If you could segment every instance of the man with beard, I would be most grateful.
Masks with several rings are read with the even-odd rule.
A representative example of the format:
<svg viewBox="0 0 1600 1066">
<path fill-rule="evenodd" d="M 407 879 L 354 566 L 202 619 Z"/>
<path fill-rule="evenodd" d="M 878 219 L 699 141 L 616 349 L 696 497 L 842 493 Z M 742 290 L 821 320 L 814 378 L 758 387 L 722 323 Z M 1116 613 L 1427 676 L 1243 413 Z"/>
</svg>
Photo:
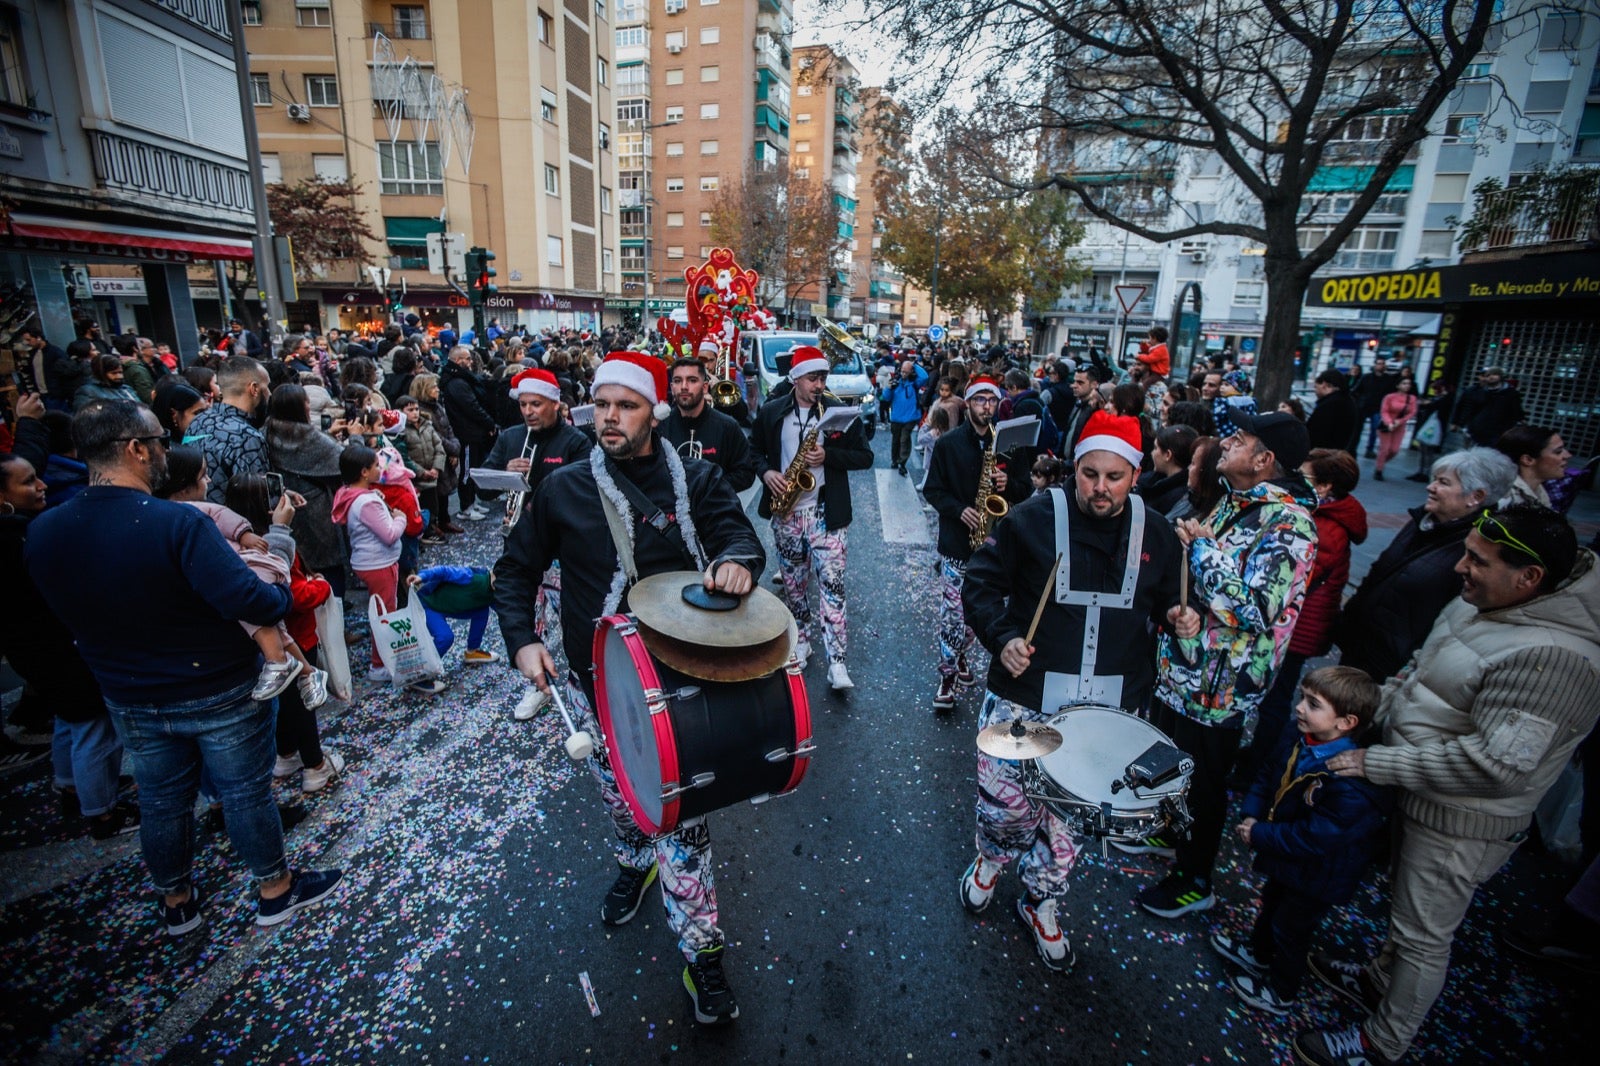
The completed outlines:
<svg viewBox="0 0 1600 1066">
<path fill-rule="evenodd" d="M 708 377 L 703 363 L 696 359 L 684 358 L 676 361 L 671 368 L 670 381 L 673 411 L 661 425 L 660 434 L 686 458 L 702 458 L 719 466 L 735 492 L 742 492 L 755 482 L 755 466 L 746 437 L 734 418 L 715 409 L 708 401 Z"/>
<path fill-rule="evenodd" d="M 1200 616 L 1192 609 L 1180 610 L 1180 545 L 1169 523 L 1131 493 L 1142 456 L 1140 427 L 1136 418 L 1098 411 L 1089 419 L 1076 450 L 1072 489 L 1053 488 L 1016 506 L 971 557 L 962 587 L 966 617 L 992 656 L 979 728 L 1013 720 L 1046 721 L 1070 703 L 1095 703 L 1137 712 L 1147 707 L 1155 681 L 1155 631 L 1160 625 L 1191 636 L 1199 632 Z M 961 904 L 974 914 L 990 905 L 1003 867 L 1016 859 L 1026 894 L 1016 906 L 1047 969 L 1066 973 L 1076 960 L 1057 913 L 1080 849 L 1066 823 L 1024 789 L 1021 763 L 978 754 L 977 855 L 959 882 Z M 1031 644 L 1027 636 L 1039 601 L 1048 596 Z"/>
<path fill-rule="evenodd" d="M 566 692 L 579 726 L 597 740 L 603 736 L 595 718 L 591 652 L 596 619 L 626 610 L 626 592 L 635 579 L 687 568 L 705 573 L 705 586 L 740 596 L 749 592 L 766 559 L 763 550 L 730 485 L 715 464 L 682 458 L 654 432 L 667 414 L 667 367 L 659 360 L 638 352 L 612 352 L 593 378 L 598 445 L 586 461 L 563 466 L 539 485 L 529 516 L 513 529 L 493 573 L 502 635 L 519 671 L 542 690 L 548 690 L 555 662 L 535 631 L 536 597 L 541 577 L 555 560 L 562 562 L 564 591 L 560 617 L 568 661 Z M 608 753 L 602 744 L 590 760 L 617 838 L 615 853 L 621 871 L 602 905 L 601 919 L 608 926 L 627 924 L 638 910 L 646 890 L 659 874 L 667 915 L 687 964 L 683 978 L 701 1024 L 724 1024 L 739 1016 L 737 1003 L 722 971 L 723 935 L 720 931 L 708 829 L 703 819 L 692 819 L 657 840 L 647 837 L 635 823 L 619 791 Z M 647 500 L 654 513 L 645 514 L 635 499 Z"/>
<path fill-rule="evenodd" d="M 993 423 L 1001 388 L 991 377 L 973 378 L 964 395 L 967 416 L 961 425 L 941 436 L 933 449 L 923 490 L 926 501 L 939 514 L 938 550 L 940 583 L 938 688 L 932 704 L 935 711 L 944 712 L 954 709 L 957 689 L 973 684 L 974 678 L 967 660 L 975 636 L 963 616 L 961 586 L 972 551 L 971 537 L 982 521 L 977 494 L 986 451 L 993 442 Z M 1009 479 L 1005 457 L 997 457 L 991 492 L 1017 504 L 1030 494 L 1028 478 Z"/>
<path fill-rule="evenodd" d="M 752 448 L 764 486 L 758 513 L 771 520 L 775 548 L 781 560 L 785 599 L 801 632 L 796 654 L 803 667 L 811 654 L 808 634 L 811 618 L 808 568 L 815 572 L 819 589 L 822 636 L 829 661 L 828 680 L 835 692 L 854 688 L 844 663 L 847 647 L 844 578 L 847 528 L 852 518 L 848 471 L 871 468 L 873 456 L 858 418 L 846 430 L 817 436 L 803 460 L 816 482 L 811 491 L 799 493 L 787 514 L 772 514 L 772 495 L 788 491 L 787 471 L 827 408 L 843 403 L 824 394 L 830 364 L 820 349 L 805 344 L 794 349 L 789 375 L 792 391 L 765 404 L 758 413 L 752 436 Z"/>
<path fill-rule="evenodd" d="M 227 482 L 236 473 L 266 474 L 270 470 L 268 451 L 262 425 L 271 391 L 267 371 L 259 362 L 245 355 L 229 356 L 217 371 L 216 382 L 222 393 L 222 400 L 201 412 L 189 425 L 185 439 L 198 445 L 205 455 L 210 482 L 206 499 L 219 505 L 224 504 Z"/>
<path fill-rule="evenodd" d="M 192 880 L 194 804 L 203 765 L 222 800 L 229 837 L 260 886 L 256 925 L 271 926 L 329 895 L 341 871 L 290 870 L 284 850 L 281 824 L 270 790 L 276 747 L 273 703 L 251 698 L 261 660 L 256 646 L 237 621 L 270 626 L 285 617 L 292 603 L 288 588 L 258 580 L 201 510 L 151 496 L 166 479 L 168 437 L 151 411 L 128 400 L 92 403 L 73 419 L 73 436 L 91 484 L 71 501 L 36 518 L 24 557 L 32 578 L 56 615 L 66 624 L 101 689 L 139 785 L 141 843 L 169 935 L 182 935 L 200 926 L 202 894 Z M 113 590 L 90 560 L 118 559 Z"/>
</svg>

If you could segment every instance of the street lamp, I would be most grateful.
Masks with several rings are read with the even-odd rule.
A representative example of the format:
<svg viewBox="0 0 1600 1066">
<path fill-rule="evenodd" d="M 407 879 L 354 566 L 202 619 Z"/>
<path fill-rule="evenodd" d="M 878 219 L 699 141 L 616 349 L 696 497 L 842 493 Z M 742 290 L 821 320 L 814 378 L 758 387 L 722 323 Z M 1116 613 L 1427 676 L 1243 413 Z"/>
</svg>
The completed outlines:
<svg viewBox="0 0 1600 1066">
<path fill-rule="evenodd" d="M 653 223 L 650 205 L 654 198 L 649 194 L 650 185 L 649 178 L 651 154 L 648 136 L 641 145 L 642 161 L 641 200 L 644 216 L 644 250 L 645 266 L 643 278 L 643 298 L 641 307 L 640 324 L 647 338 L 650 290 L 650 277 L 653 265 L 651 250 Z M 651 130 L 681 124 L 681 117 L 657 123 L 643 123 L 636 119 L 629 119 L 628 126 L 629 130 L 646 134 Z"/>
</svg>

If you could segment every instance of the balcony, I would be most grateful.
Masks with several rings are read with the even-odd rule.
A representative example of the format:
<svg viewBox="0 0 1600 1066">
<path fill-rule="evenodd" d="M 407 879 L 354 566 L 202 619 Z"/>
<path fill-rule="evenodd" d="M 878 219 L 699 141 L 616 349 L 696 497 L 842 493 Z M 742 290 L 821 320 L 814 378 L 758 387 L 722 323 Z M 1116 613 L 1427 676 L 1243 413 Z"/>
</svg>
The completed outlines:
<svg viewBox="0 0 1600 1066">
<path fill-rule="evenodd" d="M 371 37 L 374 33 L 380 33 L 392 40 L 431 40 L 430 29 L 425 20 L 400 19 L 393 22 L 370 22 L 367 27 L 367 36 Z"/>
<path fill-rule="evenodd" d="M 1600 242 L 1600 168 L 1577 166 L 1531 172 L 1521 183 L 1504 189 L 1496 178 L 1486 179 L 1474 188 L 1473 214 L 1461 223 L 1458 238 L 1462 253 L 1481 259 L 1491 259 L 1528 249 L 1559 250 Z"/>
<path fill-rule="evenodd" d="M 250 174 L 245 168 L 226 165 L 206 156 L 194 155 L 102 130 L 89 128 L 96 177 L 104 188 L 169 200 L 180 206 L 208 208 L 211 213 L 229 216 L 230 221 L 249 223 L 253 221 Z"/>
<path fill-rule="evenodd" d="M 771 34 L 763 32 L 755 34 L 754 45 L 756 53 L 756 62 L 758 69 L 764 67 L 776 71 L 788 71 L 790 66 L 789 54 Z"/>
</svg>

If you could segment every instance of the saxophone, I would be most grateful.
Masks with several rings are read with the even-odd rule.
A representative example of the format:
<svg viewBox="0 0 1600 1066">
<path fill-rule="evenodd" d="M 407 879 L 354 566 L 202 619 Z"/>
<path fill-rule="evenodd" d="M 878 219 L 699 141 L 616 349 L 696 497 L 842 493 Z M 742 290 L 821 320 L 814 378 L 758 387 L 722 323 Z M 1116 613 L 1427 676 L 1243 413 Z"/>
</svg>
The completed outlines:
<svg viewBox="0 0 1600 1066">
<path fill-rule="evenodd" d="M 979 524 L 970 532 L 969 545 L 974 552 L 987 538 L 995 522 L 1006 515 L 1009 509 L 1006 499 L 993 491 L 997 460 L 994 446 L 997 442 L 991 432 L 991 443 L 983 452 L 982 464 L 974 507 L 979 512 Z"/>
<path fill-rule="evenodd" d="M 783 474 L 788 486 L 783 493 L 773 495 L 770 505 L 771 514 L 776 517 L 784 517 L 790 513 L 801 495 L 816 489 L 816 478 L 806 466 L 805 455 L 816 443 L 820 434 L 820 419 L 818 425 L 812 428 L 801 441 L 794 457 Z"/>
</svg>

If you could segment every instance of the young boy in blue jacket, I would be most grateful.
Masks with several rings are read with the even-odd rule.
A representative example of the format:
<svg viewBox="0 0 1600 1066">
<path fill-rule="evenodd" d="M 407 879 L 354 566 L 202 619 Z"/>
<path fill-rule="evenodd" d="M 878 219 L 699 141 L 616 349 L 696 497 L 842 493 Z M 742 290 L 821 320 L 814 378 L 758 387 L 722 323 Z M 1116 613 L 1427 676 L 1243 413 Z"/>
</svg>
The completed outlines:
<svg viewBox="0 0 1600 1066">
<path fill-rule="evenodd" d="M 1209 941 L 1214 950 L 1243 970 L 1229 981 L 1244 1003 L 1276 1015 L 1286 1014 L 1296 999 L 1307 970 L 1306 957 L 1310 941 L 1330 909 L 1351 899 L 1370 859 L 1391 802 L 1387 790 L 1363 778 L 1339 776 L 1326 768 L 1326 761 L 1339 752 L 1354 748 L 1376 712 L 1380 689 L 1365 672 L 1352 667 L 1332 666 L 1311 671 L 1301 682 L 1302 699 L 1272 758 L 1267 761 L 1245 800 L 1236 835 L 1256 852 L 1254 867 L 1267 877 L 1256 922 L 1247 943 L 1215 931 Z"/>
<path fill-rule="evenodd" d="M 492 576 L 486 568 L 442 565 L 424 569 L 407 580 L 415 588 L 424 607 L 429 631 L 441 656 L 453 645 L 455 637 L 447 618 L 463 618 L 469 621 L 467 648 L 462 660 L 468 665 L 486 665 L 500 661 L 499 654 L 481 648 L 493 599 Z"/>
</svg>

